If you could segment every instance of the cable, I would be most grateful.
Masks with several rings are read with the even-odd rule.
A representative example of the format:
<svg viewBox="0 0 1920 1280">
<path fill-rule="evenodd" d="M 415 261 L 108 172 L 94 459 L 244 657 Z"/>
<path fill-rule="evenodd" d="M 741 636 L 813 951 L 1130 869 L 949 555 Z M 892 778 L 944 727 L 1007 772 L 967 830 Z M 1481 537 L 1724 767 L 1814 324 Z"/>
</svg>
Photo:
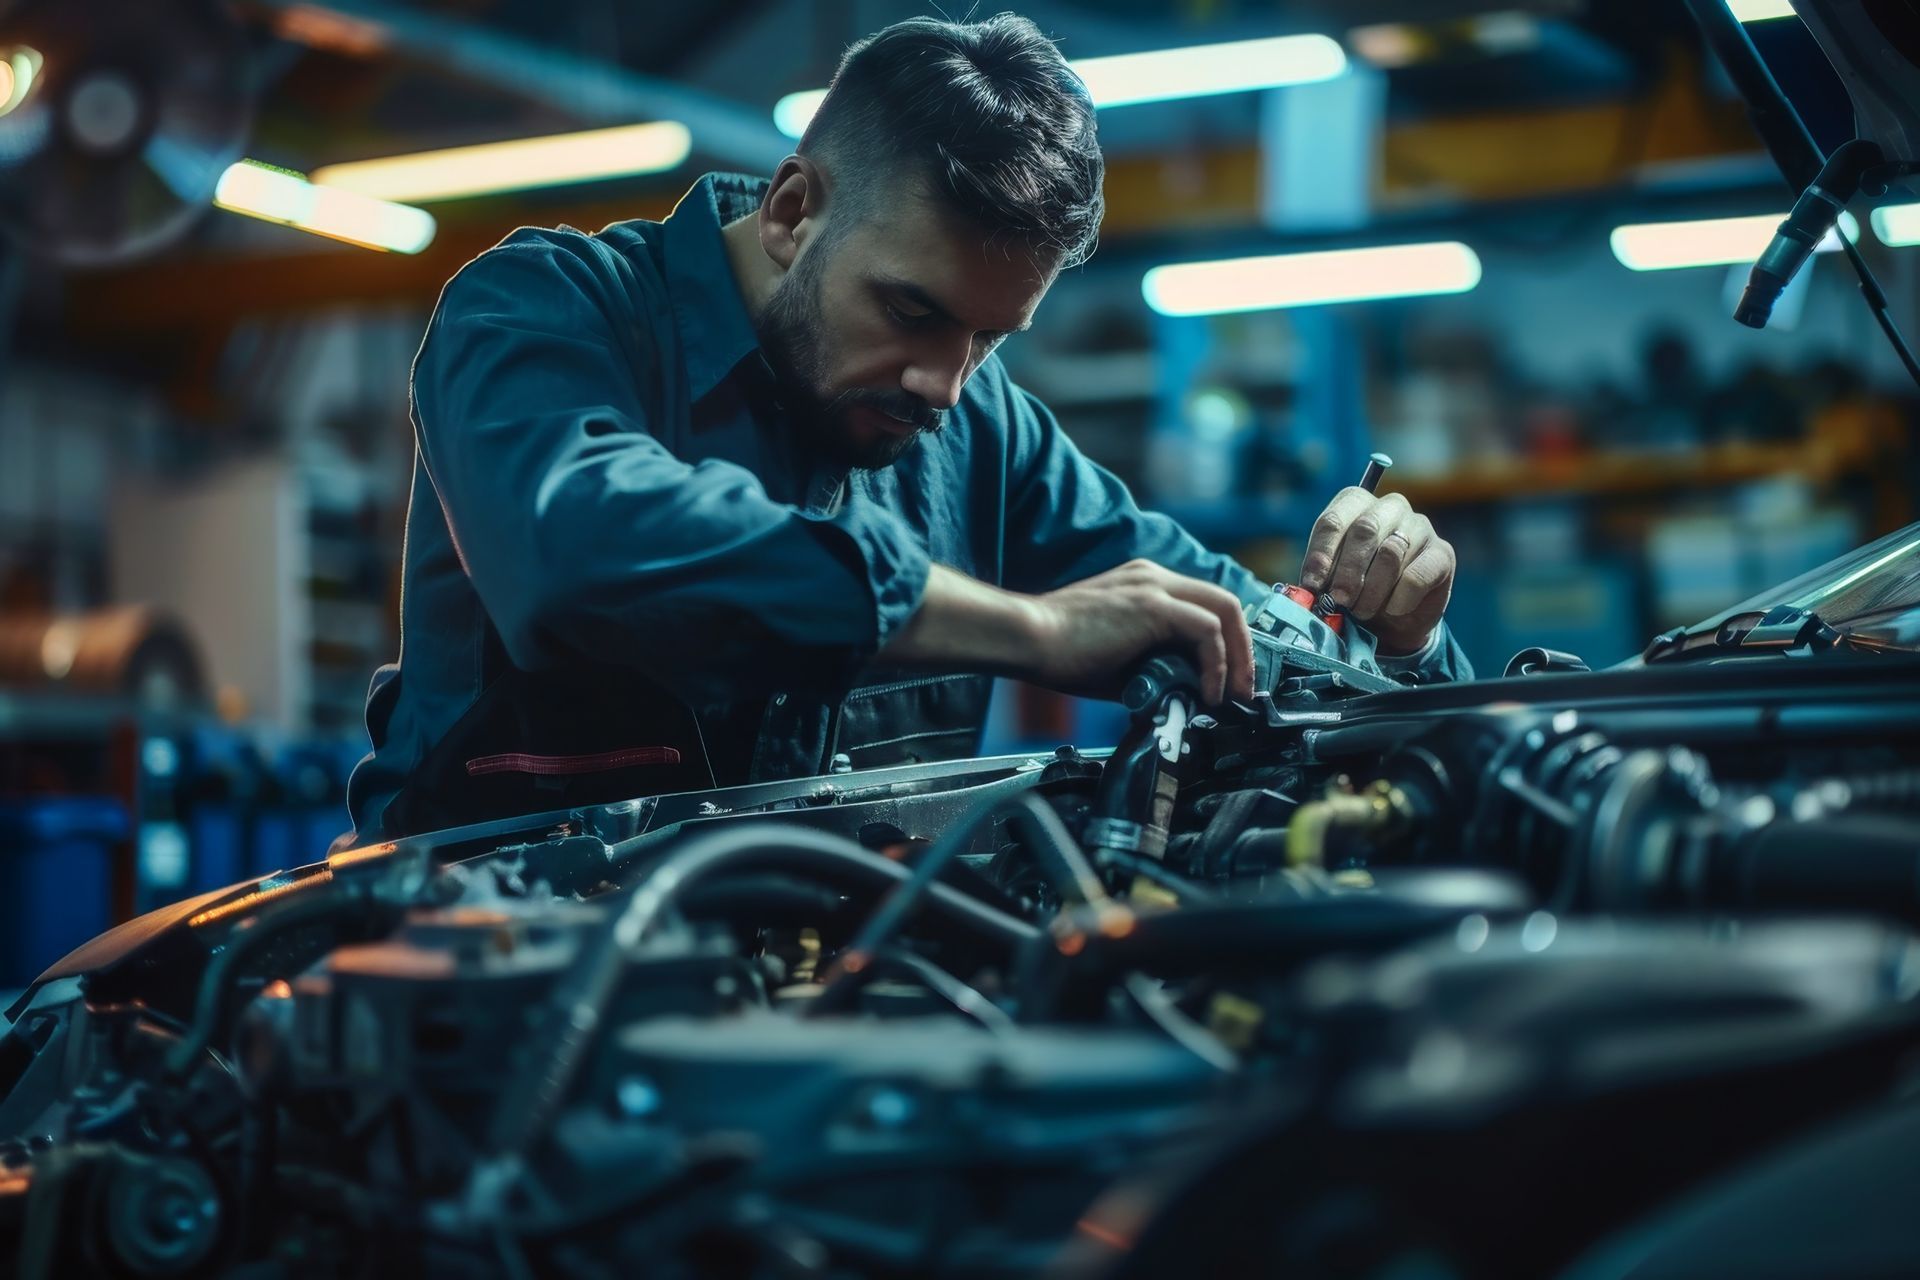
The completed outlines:
<svg viewBox="0 0 1920 1280">
<path fill-rule="evenodd" d="M 1003 814 L 1012 814 L 1045 853 L 1042 867 L 1054 874 L 1063 895 L 1077 901 L 1106 901 L 1105 890 L 1048 805 L 1028 792 L 1011 797 L 995 795 L 982 800 L 948 827 L 922 855 L 909 878 L 880 902 L 854 939 L 840 951 L 822 978 L 822 989 L 800 1016 L 811 1018 L 846 1008 L 851 992 L 842 986 L 846 975 L 857 972 L 883 948 L 925 894 L 938 887 L 938 875 L 970 845 L 977 828 Z"/>
<path fill-rule="evenodd" d="M 1859 288 L 1873 316 L 1910 376 L 1920 385 L 1920 363 L 1891 314 L 1887 297 L 1856 246 L 1843 235 L 1840 239 L 1843 250 L 1859 279 Z"/>
<path fill-rule="evenodd" d="M 1753 125 L 1794 192 L 1803 192 L 1818 176 L 1827 160 L 1789 99 L 1785 96 L 1745 29 L 1723 0 L 1684 0 L 1706 42 L 1746 102 Z M 1920 385 L 1920 363 L 1890 313 L 1886 296 L 1858 249 L 1844 234 L 1839 237 L 1841 247 L 1860 282 L 1861 292 L 1876 320 L 1909 375 Z"/>
<path fill-rule="evenodd" d="M 1105 884 L 1072 837 L 1052 806 L 1029 791 L 1009 802 L 1009 826 L 1015 827 L 1051 879 L 1063 903 L 1073 905 L 1102 903 L 1108 900 Z"/>
<path fill-rule="evenodd" d="M 1184 876 L 1170 870 L 1155 859 L 1116 850 L 1106 850 L 1101 854 L 1103 863 L 1151 881 L 1173 892 L 1187 905 L 1211 905 L 1223 901 L 1221 897 Z"/>
<path fill-rule="evenodd" d="M 1167 1035 L 1202 1060 L 1221 1071 L 1235 1071 L 1239 1065 L 1237 1057 L 1208 1030 L 1187 1016 L 1150 980 L 1140 973 L 1132 973 L 1124 980 L 1123 987 L 1139 1009 Z"/>
<path fill-rule="evenodd" d="M 863 978 L 889 966 L 904 970 L 935 994 L 988 1031 L 1004 1034 L 1014 1032 L 1016 1025 L 1010 1016 L 981 992 L 918 954 L 904 949 L 889 947 L 875 954 L 873 963 L 857 976 Z"/>
<path fill-rule="evenodd" d="M 842 837 L 802 827 L 756 824 L 694 837 L 654 866 L 619 909 L 583 944 L 578 958 L 554 989 L 548 1051 L 515 1074 L 503 1088 L 493 1122 L 492 1148 L 503 1160 L 512 1161 L 531 1146 L 567 1096 L 624 975 L 628 959 L 689 887 L 722 870 L 790 865 L 799 870 L 830 870 L 898 884 L 916 879 L 906 869 Z M 944 884 L 930 884 L 923 893 L 940 913 L 1006 944 L 1023 944 L 1040 939 L 1041 930 Z"/>
</svg>

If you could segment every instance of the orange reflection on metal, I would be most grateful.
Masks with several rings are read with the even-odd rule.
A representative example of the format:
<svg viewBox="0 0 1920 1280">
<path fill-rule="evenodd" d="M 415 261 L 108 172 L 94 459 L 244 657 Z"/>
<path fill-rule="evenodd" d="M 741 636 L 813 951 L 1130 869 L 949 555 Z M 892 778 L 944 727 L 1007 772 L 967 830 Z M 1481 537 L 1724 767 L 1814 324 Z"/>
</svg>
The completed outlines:
<svg viewBox="0 0 1920 1280">
<path fill-rule="evenodd" d="M 908 837 L 907 839 L 884 846 L 879 851 L 881 855 L 893 861 L 904 862 L 910 854 L 926 849 L 932 842 L 923 837 Z"/>
<path fill-rule="evenodd" d="M 433 911 L 416 912 L 411 918 L 426 924 L 443 924 L 467 927 L 505 926 L 512 923 L 513 917 L 499 909 L 471 906 L 456 906 Z"/>
<path fill-rule="evenodd" d="M 293 993 L 291 985 L 285 979 L 274 979 L 261 990 L 261 998 L 270 999 L 290 999 Z"/>
<path fill-rule="evenodd" d="M 390 941 L 339 948 L 328 958 L 328 968 L 335 973 L 348 973 L 402 980 L 428 980 L 449 978 L 455 973 L 456 960 L 452 953 L 444 950 L 427 950 L 406 943 Z"/>
<path fill-rule="evenodd" d="M 235 899 L 215 905 L 190 917 L 187 922 L 189 928 L 196 928 L 256 909 L 264 903 L 292 893 L 327 883 L 332 879 L 332 868 L 322 865 L 317 871 L 279 884 L 253 890 Z"/>
<path fill-rule="evenodd" d="M 1134 1244 L 1131 1239 L 1107 1226 L 1088 1218 L 1082 1218 L 1076 1222 L 1076 1230 L 1093 1240 L 1112 1249 L 1121 1250 L 1130 1250 Z"/>
<path fill-rule="evenodd" d="M 321 6 L 295 5 L 277 12 L 274 24 L 279 35 L 286 39 L 352 57 L 371 58 L 383 52 L 388 44 L 385 32 L 377 23 L 331 12 Z"/>
<path fill-rule="evenodd" d="M 1084 948 L 1086 943 L 1086 935 L 1078 932 L 1069 932 L 1057 937 L 1056 942 L 1057 947 L 1061 954 L 1068 956 L 1078 955 Z"/>
<path fill-rule="evenodd" d="M 394 841 L 381 843 L 344 850 L 329 856 L 327 862 L 330 867 L 339 868 L 377 859 L 391 855 L 397 847 Z"/>
</svg>

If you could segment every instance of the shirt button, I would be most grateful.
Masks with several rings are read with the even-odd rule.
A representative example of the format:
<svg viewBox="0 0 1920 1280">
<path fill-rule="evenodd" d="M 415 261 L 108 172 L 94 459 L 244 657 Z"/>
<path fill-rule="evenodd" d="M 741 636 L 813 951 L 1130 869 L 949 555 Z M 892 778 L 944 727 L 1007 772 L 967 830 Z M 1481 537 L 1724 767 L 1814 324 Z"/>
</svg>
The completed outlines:
<svg viewBox="0 0 1920 1280">
<path fill-rule="evenodd" d="M 773 705 L 777 707 L 786 705 L 787 699 L 787 694 L 783 692 L 775 695 L 772 700 Z"/>
</svg>

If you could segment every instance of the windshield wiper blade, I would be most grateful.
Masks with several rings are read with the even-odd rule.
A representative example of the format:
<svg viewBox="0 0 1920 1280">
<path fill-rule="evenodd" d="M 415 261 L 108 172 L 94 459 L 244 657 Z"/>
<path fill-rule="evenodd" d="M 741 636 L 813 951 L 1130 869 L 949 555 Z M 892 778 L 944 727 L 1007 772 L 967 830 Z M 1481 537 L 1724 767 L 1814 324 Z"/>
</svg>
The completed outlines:
<svg viewBox="0 0 1920 1280">
<path fill-rule="evenodd" d="M 1837 647 L 1845 637 L 1813 611 L 1782 603 L 1762 613 L 1743 614 L 1726 620 L 1711 633 L 1694 633 L 1682 627 L 1655 637 L 1643 653 L 1642 662 L 1653 663 L 1705 651 L 1721 653 L 1756 651 L 1780 652 L 1821 651 Z"/>
</svg>

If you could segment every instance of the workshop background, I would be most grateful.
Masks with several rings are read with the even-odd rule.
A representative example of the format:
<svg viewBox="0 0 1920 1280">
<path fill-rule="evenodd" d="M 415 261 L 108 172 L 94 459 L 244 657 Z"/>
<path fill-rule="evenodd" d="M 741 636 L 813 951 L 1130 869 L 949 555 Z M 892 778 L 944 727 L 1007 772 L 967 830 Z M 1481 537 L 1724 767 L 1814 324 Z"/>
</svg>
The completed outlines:
<svg viewBox="0 0 1920 1280">
<path fill-rule="evenodd" d="M 539 0 L 249 0 L 230 9 L 158 0 L 0 2 L 0 925 L 0 984 L 22 982 L 48 958 L 140 908 L 318 857 L 345 825 L 343 782 L 367 744 L 361 716 L 369 674 L 396 654 L 398 570 L 410 463 L 407 369 L 440 285 L 514 226 L 659 218 L 704 170 L 772 171 L 848 41 L 920 9 L 881 0 L 709 0 L 703 5 Z M 1460 550 L 1451 624 L 1483 676 L 1527 644 L 1574 651 L 1596 666 L 1912 519 L 1911 393 L 1837 253 L 1821 254 L 1760 332 L 1729 319 L 1740 281 L 1791 197 L 1680 6 L 1667 0 L 1108 0 L 1020 5 L 1085 72 L 1100 101 L 1109 211 L 1099 253 L 1061 279 L 1005 363 L 1134 492 L 1271 579 L 1293 579 L 1312 518 L 1376 448 L 1396 459 L 1389 478 Z M 1784 1 L 1739 0 L 1735 8 L 1825 146 L 1850 135 L 1838 82 Z M 1113 710 L 1009 685 L 998 698 L 988 751 L 1112 740 Z M 1891 198 L 1854 232 L 1911 332 L 1920 267 L 1920 212 Z M 49 128 L 34 91 L 61 58 L 93 61 L 64 128 Z M 569 141 L 379 167 L 357 162 L 608 129 Z M 1186 263 L 1332 252 L 1344 254 L 1183 273 Z"/>
</svg>

